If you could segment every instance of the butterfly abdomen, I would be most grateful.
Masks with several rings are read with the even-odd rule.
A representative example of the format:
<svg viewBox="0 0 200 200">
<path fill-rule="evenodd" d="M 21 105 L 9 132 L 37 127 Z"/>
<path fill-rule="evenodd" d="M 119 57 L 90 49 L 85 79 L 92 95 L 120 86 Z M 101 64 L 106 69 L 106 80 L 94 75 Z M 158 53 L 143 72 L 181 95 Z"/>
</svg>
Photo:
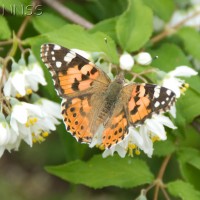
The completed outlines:
<svg viewBox="0 0 200 200">
<path fill-rule="evenodd" d="M 101 122 L 105 122 L 107 119 L 107 118 L 111 116 L 116 103 L 120 94 L 120 92 L 122 88 L 122 84 L 121 84 L 116 81 L 115 81 L 111 83 L 110 84 L 105 92 L 104 100 L 103 103 L 99 109 L 98 118 Z"/>
</svg>

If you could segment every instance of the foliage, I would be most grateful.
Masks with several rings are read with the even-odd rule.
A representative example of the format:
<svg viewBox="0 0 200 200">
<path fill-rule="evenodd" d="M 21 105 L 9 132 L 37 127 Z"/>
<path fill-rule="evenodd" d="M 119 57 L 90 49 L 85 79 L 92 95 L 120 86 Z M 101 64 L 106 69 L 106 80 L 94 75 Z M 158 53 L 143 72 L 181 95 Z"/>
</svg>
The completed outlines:
<svg viewBox="0 0 200 200">
<path fill-rule="evenodd" d="M 34 11 L 31 16 L 27 16 L 21 11 L 22 6 L 26 11 L 26 6 L 31 5 L 31 1 L 4 1 L 0 0 L 0 5 L 5 11 L 4 15 L 0 16 L 0 32 L 1 60 L 10 56 L 18 60 L 20 56 L 20 50 L 29 47 L 43 68 L 48 86 L 40 86 L 38 94 L 57 102 L 61 102 L 54 90 L 50 75 L 40 59 L 40 45 L 46 43 L 55 43 L 70 48 L 80 49 L 90 52 L 103 52 L 105 60 L 119 66 L 119 55 L 123 52 L 127 52 L 134 56 L 141 51 L 149 52 L 153 58 L 158 55 L 158 59 L 154 59 L 150 65 L 140 67 L 138 63 L 132 68 L 132 72 L 140 75 L 151 82 L 156 82 L 160 78 L 151 73 L 141 74 L 154 67 L 168 73 L 178 66 L 188 66 L 200 72 L 200 36 L 198 30 L 195 26 L 185 26 L 185 23 L 199 16 L 199 12 L 194 9 L 195 5 L 189 0 L 184 1 L 168 0 L 118 0 L 68 1 L 61 6 L 71 9 L 85 19 L 89 20 L 92 25 L 88 30 L 80 25 L 74 23 L 62 16 L 60 12 L 55 12 L 55 7 L 45 5 L 45 0 L 43 2 L 41 15 Z M 190 85 L 189 89 L 181 96 L 176 105 L 177 109 L 177 116 L 173 121 L 177 128 L 176 130 L 167 130 L 168 140 L 155 143 L 153 158 L 147 158 L 146 156 L 121 158 L 116 155 L 104 159 L 97 149 L 91 149 L 83 144 L 79 144 L 67 133 L 63 125 L 58 126 L 54 134 L 55 140 L 47 139 L 45 144 L 36 145 L 30 150 L 26 151 L 26 147 L 22 146 L 16 157 L 26 166 L 30 160 L 31 166 L 47 165 L 45 171 L 59 177 L 72 186 L 77 185 L 85 185 L 85 190 L 100 188 L 106 194 L 112 194 L 107 199 L 123 199 L 125 193 L 127 198 L 136 199 L 142 190 L 142 198 L 153 199 L 174 199 L 178 198 L 183 199 L 195 200 L 200 198 L 200 188 L 199 184 L 200 170 L 200 145 L 199 140 L 200 120 L 200 76 L 184 79 Z M 174 11 L 188 12 L 188 7 L 196 13 L 193 17 L 187 19 L 187 16 L 173 26 L 171 21 Z M 12 10 L 15 3 L 16 11 L 15 15 L 9 14 Z M 155 187 L 154 193 L 148 191 Z M 74 196 L 77 191 L 70 191 Z M 44 148 L 43 153 L 40 152 L 40 148 Z M 22 161 L 20 157 L 24 157 L 26 161 Z M 160 22 L 162 26 L 157 31 Z M 43 159 L 38 158 L 41 153 Z M 124 194 L 122 198 L 118 193 Z M 159 18 L 159 23 L 154 19 Z M 11 156 L 7 153 L 6 158 Z M 138 77 L 137 81 L 142 82 Z M 27 157 L 27 152 L 31 155 Z"/>
</svg>

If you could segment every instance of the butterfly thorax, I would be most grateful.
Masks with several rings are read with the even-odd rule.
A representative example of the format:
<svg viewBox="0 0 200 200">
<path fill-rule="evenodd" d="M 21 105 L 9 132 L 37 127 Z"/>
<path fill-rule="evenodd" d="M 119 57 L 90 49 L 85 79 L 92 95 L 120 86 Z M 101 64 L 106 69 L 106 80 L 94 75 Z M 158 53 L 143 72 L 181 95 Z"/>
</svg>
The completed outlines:
<svg viewBox="0 0 200 200">
<path fill-rule="evenodd" d="M 110 117 L 117 101 L 120 94 L 120 92 L 123 86 L 123 82 L 124 82 L 121 76 L 117 76 L 115 80 L 109 84 L 108 88 L 107 89 L 104 94 L 104 99 L 103 103 L 99 109 L 98 120 L 102 122 L 102 123 L 106 121 L 106 119 Z"/>
</svg>

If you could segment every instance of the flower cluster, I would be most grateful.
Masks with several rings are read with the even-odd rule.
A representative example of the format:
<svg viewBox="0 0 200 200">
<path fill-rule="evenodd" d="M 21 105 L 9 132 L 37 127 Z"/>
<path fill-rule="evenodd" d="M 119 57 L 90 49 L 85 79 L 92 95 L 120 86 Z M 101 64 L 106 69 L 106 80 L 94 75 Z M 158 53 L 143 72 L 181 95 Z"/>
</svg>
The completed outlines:
<svg viewBox="0 0 200 200">
<path fill-rule="evenodd" d="M 21 141 L 25 141 L 30 147 L 36 142 L 43 142 L 50 132 L 55 130 L 57 124 L 59 124 L 58 119 L 61 119 L 60 109 L 60 105 L 44 98 L 42 98 L 32 92 L 37 92 L 39 88 L 39 84 L 46 85 L 46 82 L 44 76 L 43 71 L 36 59 L 31 52 L 28 58 L 28 63 L 27 65 L 24 56 L 17 63 L 12 59 L 11 73 L 6 72 L 6 76 L 2 74 L 2 70 L 0 67 L 1 76 L 5 79 L 3 82 L 3 92 L 1 95 L 1 101 L 0 128 L 0 157 L 2 156 L 5 150 L 11 151 L 13 149 L 18 150 Z M 7 76 L 7 79 L 4 78 Z"/>
<path fill-rule="evenodd" d="M 176 127 L 173 123 L 170 118 L 161 113 L 162 114 L 154 114 L 151 119 L 146 119 L 143 125 L 139 125 L 136 127 L 129 127 L 128 134 L 122 141 L 108 149 L 104 149 L 102 142 L 102 135 L 103 127 L 100 127 L 93 139 L 90 145 L 91 148 L 95 146 L 99 147 L 100 149 L 104 150 L 103 157 L 108 157 L 106 156 L 113 155 L 116 151 L 121 157 L 125 157 L 126 154 L 133 156 L 133 154 L 139 155 L 141 150 L 150 157 L 152 156 L 153 152 L 153 142 L 160 140 L 167 140 L 166 130 L 165 132 L 165 126 L 172 129 L 176 129 Z M 155 70 L 155 72 L 159 78 L 157 84 L 165 87 L 172 90 L 176 94 L 176 98 L 179 98 L 186 90 L 189 86 L 184 80 L 179 77 L 188 77 L 192 76 L 197 75 L 197 72 L 191 68 L 186 66 L 178 66 L 176 69 L 167 73 L 159 70 Z M 120 58 L 120 65 L 121 69 L 129 71 L 131 70 L 134 64 L 134 59 L 138 64 L 143 65 L 150 64 L 152 60 L 151 55 L 145 52 L 142 52 L 135 56 L 134 57 L 127 53 L 124 53 Z M 172 117 L 176 118 L 176 109 L 174 104 L 169 111 Z"/>
</svg>

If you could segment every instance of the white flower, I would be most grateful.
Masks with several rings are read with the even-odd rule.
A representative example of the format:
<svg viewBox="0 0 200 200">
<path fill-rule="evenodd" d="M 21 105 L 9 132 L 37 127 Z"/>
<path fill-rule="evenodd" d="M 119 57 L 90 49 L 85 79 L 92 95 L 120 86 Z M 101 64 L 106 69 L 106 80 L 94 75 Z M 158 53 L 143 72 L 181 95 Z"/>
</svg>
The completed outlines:
<svg viewBox="0 0 200 200">
<path fill-rule="evenodd" d="M 32 146 L 32 142 L 40 142 L 44 141 L 44 137 L 48 136 L 49 132 L 54 130 L 56 129 L 55 125 L 59 124 L 58 117 L 60 120 L 60 116 L 58 113 L 58 108 L 56 104 L 47 100 L 43 99 L 42 99 L 35 104 L 31 104 L 23 102 L 18 103 L 14 104 L 12 110 L 10 118 L 10 123 L 11 127 L 17 134 L 21 139 L 25 141 L 28 145 Z M 55 111 L 54 115 L 53 111 Z"/>
<path fill-rule="evenodd" d="M 0 157 L 2 156 L 5 150 L 11 151 L 9 150 L 13 149 L 17 150 L 19 146 L 19 142 L 18 137 L 15 131 L 11 129 L 8 123 L 5 119 L 3 115 L 1 113 L 0 118 Z"/>
<path fill-rule="evenodd" d="M 40 109 L 44 111 L 42 112 L 44 112 L 49 116 L 60 119 L 62 119 L 61 112 L 60 104 L 54 102 L 46 99 L 45 98 L 41 98 L 36 102 L 34 103 L 42 108 Z"/>
<path fill-rule="evenodd" d="M 150 54 L 146 52 L 142 52 L 138 54 L 135 58 L 137 62 L 138 63 L 142 65 L 148 65 L 152 62 L 152 58 Z"/>
<path fill-rule="evenodd" d="M 37 91 L 38 89 L 38 84 L 46 85 L 46 82 L 44 76 L 43 71 L 39 65 L 36 61 L 36 60 L 33 62 L 29 62 L 29 65 L 27 66 L 26 67 L 25 62 L 22 57 L 18 64 L 13 61 L 12 67 L 12 71 L 9 75 L 8 79 L 5 84 L 3 89 L 5 96 L 21 97 L 26 95 L 32 93 L 32 91 Z M 28 57 L 32 57 L 32 54 L 31 56 Z"/>
<path fill-rule="evenodd" d="M 165 76 L 162 82 L 162 86 L 163 86 L 170 89 L 175 93 L 177 98 L 179 98 L 181 94 L 181 89 L 183 93 L 188 86 L 189 85 L 185 84 L 185 81 L 176 77 L 188 77 L 193 76 L 199 74 L 196 71 L 189 67 L 185 66 L 180 66 L 175 69 L 176 70 L 171 71 L 165 75 Z"/>
<path fill-rule="evenodd" d="M 132 150 L 135 149 L 135 153 L 139 155 L 139 149 L 144 151 L 149 157 L 151 157 L 153 153 L 153 141 L 156 140 L 166 140 L 166 135 L 165 131 L 164 126 L 166 126 L 172 129 L 177 129 L 169 118 L 165 116 L 160 114 L 161 115 L 153 115 L 152 119 L 147 119 L 144 124 L 136 128 L 134 127 L 129 127 L 128 132 L 128 134 L 124 140 L 108 149 L 106 149 L 103 153 L 103 157 L 107 157 L 109 155 L 113 155 L 115 151 L 122 157 L 126 157 L 125 156 L 128 151 L 130 155 L 134 155 L 133 154 Z"/>
<path fill-rule="evenodd" d="M 133 58 L 130 54 L 125 52 L 125 53 L 120 56 L 120 61 L 119 59 L 120 63 L 120 68 L 123 70 L 129 70 L 127 71 L 131 70 L 132 66 L 133 68 L 134 63 L 134 59 Z"/>
<path fill-rule="evenodd" d="M 26 88 L 30 88 L 34 91 L 37 91 L 38 89 L 38 84 L 45 85 L 47 84 L 45 80 L 43 71 L 39 64 L 36 62 L 32 63 L 31 62 L 28 66 L 28 70 L 25 71 L 26 84 Z"/>
</svg>

